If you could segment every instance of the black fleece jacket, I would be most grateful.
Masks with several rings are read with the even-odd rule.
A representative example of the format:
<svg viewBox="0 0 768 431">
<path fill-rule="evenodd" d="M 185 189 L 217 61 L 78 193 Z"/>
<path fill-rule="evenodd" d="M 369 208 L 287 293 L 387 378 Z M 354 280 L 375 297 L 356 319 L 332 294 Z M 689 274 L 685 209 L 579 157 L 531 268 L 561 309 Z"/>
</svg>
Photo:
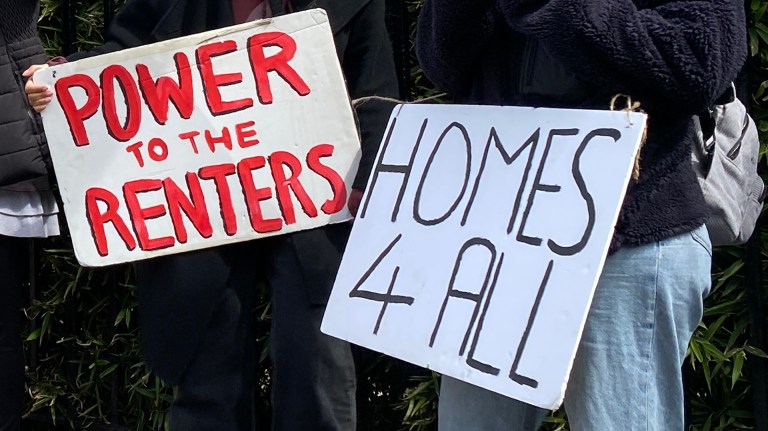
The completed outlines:
<svg viewBox="0 0 768 431">
<path fill-rule="evenodd" d="M 648 136 L 641 153 L 641 177 L 630 185 L 616 228 L 612 249 L 625 245 L 637 245 L 660 240 L 692 229 L 704 223 L 707 209 L 691 166 L 691 143 L 694 138 L 692 117 L 712 104 L 724 93 L 743 65 L 747 49 L 744 4 L 739 0 L 426 0 L 418 23 L 417 54 L 427 76 L 437 85 L 463 102 L 486 104 L 512 104 L 607 109 L 612 96 L 621 92 L 639 101 L 649 116 Z M 580 98 L 574 101 L 568 94 L 545 101 L 508 83 L 520 78 L 520 62 L 513 58 L 523 40 L 533 40 L 569 74 L 581 83 Z M 553 86 L 558 75 L 545 73 L 543 79 L 551 78 Z"/>
</svg>

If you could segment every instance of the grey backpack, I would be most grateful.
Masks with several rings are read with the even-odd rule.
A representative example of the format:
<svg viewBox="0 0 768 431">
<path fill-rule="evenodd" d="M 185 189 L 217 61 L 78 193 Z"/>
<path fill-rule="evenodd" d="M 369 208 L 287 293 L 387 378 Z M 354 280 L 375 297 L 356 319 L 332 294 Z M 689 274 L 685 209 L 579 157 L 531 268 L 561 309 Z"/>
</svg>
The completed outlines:
<svg viewBox="0 0 768 431">
<path fill-rule="evenodd" d="M 757 170 L 760 145 L 757 129 L 754 122 L 747 112 L 745 107 L 736 96 L 735 88 L 732 84 L 731 91 L 704 115 L 694 116 L 698 137 L 693 146 L 693 165 L 710 211 L 706 224 L 713 245 L 730 245 L 743 244 L 750 238 L 762 209 L 765 185 Z"/>
</svg>

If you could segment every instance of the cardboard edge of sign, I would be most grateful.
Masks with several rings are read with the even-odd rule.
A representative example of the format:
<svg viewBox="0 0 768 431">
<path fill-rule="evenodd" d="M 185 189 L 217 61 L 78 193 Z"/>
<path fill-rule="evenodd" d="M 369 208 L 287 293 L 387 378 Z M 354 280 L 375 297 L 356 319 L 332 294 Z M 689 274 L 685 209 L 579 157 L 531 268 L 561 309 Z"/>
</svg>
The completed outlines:
<svg viewBox="0 0 768 431">
<path fill-rule="evenodd" d="M 346 211 L 347 217 L 324 224 L 298 230 L 282 231 L 278 233 L 266 234 L 261 234 L 258 236 L 244 236 L 236 238 L 230 237 L 214 243 L 200 242 L 190 246 L 182 251 L 171 253 L 162 253 L 162 250 L 148 251 L 141 250 L 131 255 L 129 259 L 109 260 L 108 257 L 97 256 L 82 249 L 85 248 L 73 243 L 73 249 L 77 262 L 82 266 L 86 268 L 105 268 L 113 266 L 132 263 L 155 258 L 182 254 L 234 244 L 263 239 L 276 236 L 289 234 L 318 228 L 330 225 L 350 222 L 354 218 Z"/>
</svg>

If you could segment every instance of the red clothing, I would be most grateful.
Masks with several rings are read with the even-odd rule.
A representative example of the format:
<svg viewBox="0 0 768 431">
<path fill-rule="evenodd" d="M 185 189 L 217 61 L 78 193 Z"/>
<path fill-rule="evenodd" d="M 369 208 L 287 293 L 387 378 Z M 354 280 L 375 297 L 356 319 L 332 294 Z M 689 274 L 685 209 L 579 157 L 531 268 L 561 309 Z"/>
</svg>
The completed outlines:
<svg viewBox="0 0 768 431">
<path fill-rule="evenodd" d="M 243 23 L 250 20 L 257 19 L 267 18 L 272 16 L 272 12 L 270 6 L 270 2 L 267 0 L 232 0 L 232 6 L 233 16 L 235 24 Z M 293 7 L 290 0 L 280 0 L 283 7 L 283 10 L 289 13 L 293 11 Z"/>
</svg>

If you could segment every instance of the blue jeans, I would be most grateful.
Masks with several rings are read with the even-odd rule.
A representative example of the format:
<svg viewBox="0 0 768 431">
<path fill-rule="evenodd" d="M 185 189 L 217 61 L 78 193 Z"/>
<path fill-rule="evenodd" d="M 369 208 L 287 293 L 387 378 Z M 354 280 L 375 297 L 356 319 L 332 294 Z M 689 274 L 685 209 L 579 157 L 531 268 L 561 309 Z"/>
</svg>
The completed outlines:
<svg viewBox="0 0 768 431">
<path fill-rule="evenodd" d="M 564 403 L 572 431 L 627 430 L 667 431 L 684 430 L 683 392 L 681 368 L 690 338 L 703 314 L 703 300 L 710 290 L 711 245 L 704 226 L 693 231 L 643 246 L 621 249 L 607 259 L 598 284 L 570 377 Z M 538 429 L 546 411 L 448 377 L 442 378 L 438 415 L 440 431 L 513 431 Z"/>
</svg>

